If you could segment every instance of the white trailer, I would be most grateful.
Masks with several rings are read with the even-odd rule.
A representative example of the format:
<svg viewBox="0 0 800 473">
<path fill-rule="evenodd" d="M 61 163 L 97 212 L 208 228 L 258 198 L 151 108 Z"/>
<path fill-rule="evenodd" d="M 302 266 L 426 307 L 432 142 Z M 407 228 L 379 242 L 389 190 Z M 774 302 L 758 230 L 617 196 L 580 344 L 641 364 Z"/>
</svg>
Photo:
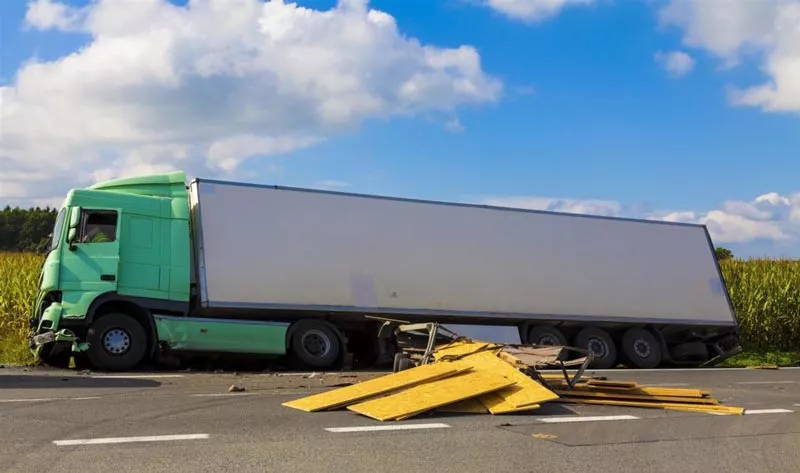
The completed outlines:
<svg viewBox="0 0 800 473">
<path fill-rule="evenodd" d="M 738 325 L 707 229 L 703 225 L 627 219 L 396 198 L 196 179 L 189 186 L 200 311 L 228 317 L 280 320 L 314 317 L 328 321 L 350 344 L 369 344 L 362 338 L 375 336 L 368 314 L 412 322 L 429 321 L 492 328 L 506 340 L 512 327 L 522 343 L 571 345 L 594 351 L 596 368 L 610 367 L 623 360 L 636 367 L 653 367 L 665 362 L 701 363 L 739 351 Z"/>
</svg>

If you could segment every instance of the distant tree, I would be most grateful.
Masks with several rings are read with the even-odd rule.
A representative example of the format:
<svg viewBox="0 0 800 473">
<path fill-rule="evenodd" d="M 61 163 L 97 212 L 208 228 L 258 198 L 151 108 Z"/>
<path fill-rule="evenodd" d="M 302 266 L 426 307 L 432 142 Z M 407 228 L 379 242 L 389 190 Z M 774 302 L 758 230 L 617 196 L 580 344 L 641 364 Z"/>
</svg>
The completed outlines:
<svg viewBox="0 0 800 473">
<path fill-rule="evenodd" d="M 23 209 L 23 208 L 7 206 L 0 211 L 0 251 L 20 251 L 40 252 L 45 250 L 48 246 L 49 235 L 52 230 L 58 210 L 47 207 L 43 209 L 39 207 Z"/>
<path fill-rule="evenodd" d="M 730 259 L 734 256 L 731 250 L 728 249 L 723 247 L 716 247 L 715 249 L 717 257 L 719 261 Z"/>
</svg>

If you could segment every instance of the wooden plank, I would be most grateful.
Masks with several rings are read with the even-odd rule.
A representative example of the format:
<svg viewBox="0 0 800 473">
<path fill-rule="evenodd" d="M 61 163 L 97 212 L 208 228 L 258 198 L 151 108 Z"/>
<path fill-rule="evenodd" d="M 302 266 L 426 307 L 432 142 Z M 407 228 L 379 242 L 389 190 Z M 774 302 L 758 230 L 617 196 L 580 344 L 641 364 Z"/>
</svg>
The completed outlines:
<svg viewBox="0 0 800 473">
<path fill-rule="evenodd" d="M 704 404 L 718 404 L 717 400 L 710 398 L 699 398 L 671 396 L 657 396 L 638 394 L 630 394 L 626 392 L 607 393 L 583 391 L 555 390 L 556 394 L 562 397 L 605 399 L 630 400 L 635 400 L 648 402 L 649 401 Z"/>
<path fill-rule="evenodd" d="M 470 371 L 443 379 L 415 386 L 390 395 L 348 406 L 347 409 L 365 416 L 382 421 L 410 417 L 449 404 L 474 397 L 513 385 L 514 382 L 499 374 L 480 371 Z"/>
<path fill-rule="evenodd" d="M 471 414 L 485 414 L 489 412 L 487 408 L 482 404 L 478 398 L 471 398 L 443 406 L 436 409 L 439 412 L 441 412 Z M 402 420 L 400 417 L 398 420 Z"/>
<path fill-rule="evenodd" d="M 415 367 L 410 369 L 375 378 L 342 388 L 283 403 L 284 406 L 310 412 L 341 407 L 372 397 L 414 386 L 419 384 L 444 378 L 462 373 L 471 369 L 471 365 L 460 361 L 454 362 L 443 362 Z"/>
<path fill-rule="evenodd" d="M 707 413 L 717 413 L 743 415 L 744 408 L 730 406 L 718 405 L 684 404 L 651 402 L 623 401 L 567 398 L 561 397 L 558 402 L 581 404 L 606 405 L 629 407 L 633 407 L 654 408 L 670 410 L 689 411 Z"/>
<path fill-rule="evenodd" d="M 540 384 L 491 352 L 482 352 L 460 359 L 465 362 L 470 363 L 475 371 L 496 373 L 516 382 L 512 386 L 496 392 L 492 396 L 481 396 L 481 401 L 492 414 L 499 414 L 513 412 L 523 408 L 558 399 L 558 395 Z"/>
<path fill-rule="evenodd" d="M 515 407 L 504 398 L 500 393 L 502 390 L 482 395 L 478 399 L 483 406 L 493 415 L 498 415 L 514 413 L 538 409 L 541 405 L 537 403 L 524 405 L 519 407 Z"/>
</svg>

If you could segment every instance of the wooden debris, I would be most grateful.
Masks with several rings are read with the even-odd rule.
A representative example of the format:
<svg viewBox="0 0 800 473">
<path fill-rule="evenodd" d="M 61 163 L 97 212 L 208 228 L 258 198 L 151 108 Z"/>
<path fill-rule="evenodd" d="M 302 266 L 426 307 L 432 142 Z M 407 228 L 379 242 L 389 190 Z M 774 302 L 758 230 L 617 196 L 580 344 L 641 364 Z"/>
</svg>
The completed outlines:
<svg viewBox="0 0 800 473">
<path fill-rule="evenodd" d="M 548 402 L 621 406 L 740 415 L 744 413 L 743 408 L 722 405 L 705 390 L 645 386 L 633 381 L 608 380 L 603 377 L 583 376 L 580 381 L 567 383 L 563 373 L 544 373 L 536 371 L 533 366 L 550 363 L 561 353 L 560 347 L 531 347 L 509 346 L 461 339 L 437 348 L 430 363 L 326 392 L 287 402 L 282 405 L 310 412 L 346 407 L 350 411 L 381 421 L 396 420 L 401 421 L 423 413 L 435 411 L 499 415 L 533 410 Z"/>
</svg>

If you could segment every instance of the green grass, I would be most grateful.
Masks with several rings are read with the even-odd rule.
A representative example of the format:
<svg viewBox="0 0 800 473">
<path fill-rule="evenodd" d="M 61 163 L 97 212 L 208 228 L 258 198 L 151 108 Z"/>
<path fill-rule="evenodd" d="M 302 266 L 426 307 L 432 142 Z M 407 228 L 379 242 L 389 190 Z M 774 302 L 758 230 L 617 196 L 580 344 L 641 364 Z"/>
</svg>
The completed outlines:
<svg viewBox="0 0 800 473">
<path fill-rule="evenodd" d="M 728 359 L 717 366 L 722 367 L 748 367 L 771 366 L 785 367 L 790 366 L 796 366 L 800 365 L 800 352 L 770 352 L 762 353 L 744 352 Z"/>
<path fill-rule="evenodd" d="M 796 363 L 800 352 L 800 260 L 725 260 L 721 265 L 742 332 L 744 352 L 726 361 L 722 366 L 744 366 L 752 364 L 777 364 L 786 365 Z M 33 361 L 26 344 L 29 333 L 28 322 L 31 306 L 35 298 L 37 279 L 43 260 L 43 256 L 25 253 L 0 253 L 0 364 L 27 364 Z"/>
</svg>

